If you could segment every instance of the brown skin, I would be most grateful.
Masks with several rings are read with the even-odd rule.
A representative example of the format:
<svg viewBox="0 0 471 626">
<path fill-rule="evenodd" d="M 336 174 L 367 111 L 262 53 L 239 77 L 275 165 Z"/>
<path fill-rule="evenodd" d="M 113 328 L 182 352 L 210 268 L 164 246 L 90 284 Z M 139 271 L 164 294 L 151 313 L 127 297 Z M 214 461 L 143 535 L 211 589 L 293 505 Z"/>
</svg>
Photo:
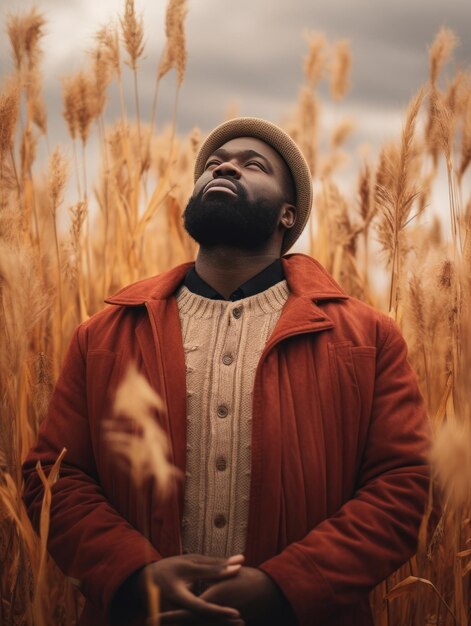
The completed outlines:
<svg viewBox="0 0 471 626">
<path fill-rule="evenodd" d="M 210 600 L 195 595 L 191 590 L 193 584 L 202 580 L 219 582 L 235 576 L 239 573 L 244 559 L 243 555 L 236 555 L 228 559 L 217 558 L 198 555 L 182 555 L 173 557 L 168 557 L 144 567 L 140 572 L 137 579 L 137 591 L 139 603 L 142 607 L 146 606 L 148 580 L 152 581 L 159 587 L 161 596 L 161 608 L 164 612 L 176 609 L 184 609 L 182 612 L 185 616 L 217 624 L 238 624 L 240 620 L 240 615 L 238 610 L 229 606 L 223 606 Z"/>
<path fill-rule="evenodd" d="M 195 268 L 199 276 L 227 299 L 234 290 L 280 257 L 284 233 L 295 224 L 296 209 L 293 203 L 289 169 L 280 155 L 267 144 L 256 138 L 242 137 L 230 141 L 222 146 L 227 153 L 224 159 L 216 153 L 208 159 L 206 169 L 196 183 L 194 193 L 198 193 L 211 179 L 235 177 L 243 185 L 252 197 L 283 197 L 287 199 L 283 204 L 280 214 L 279 227 L 263 248 L 253 251 L 244 250 L 225 246 L 208 248 L 200 247 L 196 260 Z M 249 149 L 257 151 L 265 159 L 259 159 L 252 157 L 248 160 L 244 157 L 244 152 Z M 265 171 L 252 162 L 258 161 L 263 165 L 266 159 L 270 168 L 265 167 Z M 218 189 L 209 193 L 232 193 Z"/>
<path fill-rule="evenodd" d="M 232 607 L 238 610 L 241 616 L 239 621 L 233 621 L 217 619 L 214 623 L 218 625 L 246 624 L 246 626 L 287 626 L 293 617 L 289 605 L 274 582 L 260 569 L 242 566 L 237 574 L 229 579 L 217 582 L 202 594 L 199 598 L 208 602 Z M 167 626 L 204 626 L 211 623 L 193 612 L 185 610 L 166 611 L 161 614 L 161 624 Z"/>
<path fill-rule="evenodd" d="M 205 600 L 192 593 L 192 585 L 198 581 L 220 582 L 239 573 L 244 559 L 243 555 L 236 555 L 228 559 L 209 557 L 201 555 L 182 555 L 165 558 L 143 567 L 128 578 L 113 599 L 110 612 L 111 623 L 123 626 L 138 617 L 143 618 L 147 611 L 147 590 L 150 583 L 156 584 L 160 590 L 161 599 L 160 608 L 164 611 L 172 611 L 176 609 L 184 609 L 186 613 L 204 622 L 232 626 L 242 626 L 239 611 L 228 606 L 222 606 L 209 600 Z"/>
<path fill-rule="evenodd" d="M 159 586 L 161 593 L 161 623 L 170 626 L 188 625 L 201 626 L 212 624 L 216 626 L 275 625 L 283 616 L 289 615 L 289 606 L 276 584 L 260 569 L 242 566 L 244 556 L 238 555 L 227 560 L 197 555 L 183 555 L 164 559 L 146 566 L 137 576 L 137 595 L 141 608 L 146 606 L 147 576 Z M 204 172 L 195 184 L 194 196 L 210 183 L 207 194 L 232 194 L 230 180 L 234 177 L 246 190 L 250 199 L 268 198 L 281 205 L 278 227 L 264 245 L 253 251 L 226 246 L 199 247 L 195 268 L 200 277 L 227 299 L 234 290 L 280 257 L 284 233 L 295 224 L 296 209 L 293 203 L 294 194 L 289 169 L 279 154 L 271 147 L 259 139 L 243 137 L 229 141 L 208 158 Z M 214 583 L 199 597 L 192 593 L 192 583 L 199 580 L 210 580 Z M 259 156 L 247 156 L 247 150 L 256 151 Z M 220 179 L 221 184 L 214 183 Z"/>
</svg>

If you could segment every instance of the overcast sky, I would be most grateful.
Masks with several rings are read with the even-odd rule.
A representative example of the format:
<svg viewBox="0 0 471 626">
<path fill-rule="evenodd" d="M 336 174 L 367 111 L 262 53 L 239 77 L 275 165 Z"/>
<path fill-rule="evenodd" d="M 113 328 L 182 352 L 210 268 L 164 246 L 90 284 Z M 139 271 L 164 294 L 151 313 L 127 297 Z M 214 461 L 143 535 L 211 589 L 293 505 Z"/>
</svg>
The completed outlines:
<svg viewBox="0 0 471 626">
<path fill-rule="evenodd" d="M 427 79 L 427 48 L 442 24 L 454 29 L 461 42 L 454 59 L 464 67 L 469 67 L 471 60 L 471 3 L 467 0 L 292 0 L 240 0 L 236 3 L 225 0 L 190 0 L 187 21 L 188 66 L 178 114 L 178 128 L 182 133 L 196 125 L 205 130 L 220 122 L 230 102 L 237 102 L 241 114 L 264 116 L 277 122 L 295 100 L 302 80 L 302 63 L 306 48 L 303 31 L 322 31 L 330 41 L 343 38 L 350 39 L 353 61 L 351 92 L 339 108 L 356 116 L 371 113 L 370 123 L 359 129 L 361 133 L 382 134 L 381 120 L 402 111 L 419 84 Z M 44 41 L 45 55 L 44 62 L 45 88 L 53 136 L 60 125 L 61 99 L 59 77 L 79 68 L 84 63 L 84 51 L 91 45 L 96 28 L 119 15 L 124 3 L 117 0 L 38 0 L 3 0 L 3 14 L 36 6 L 47 18 L 47 35 Z M 141 65 L 140 87 L 144 117 L 149 114 L 156 64 L 164 42 L 163 22 L 166 2 L 162 0 L 136 0 L 136 8 L 144 13 L 146 36 L 146 58 Z M 160 121 L 170 118 L 173 98 L 172 78 L 166 80 L 159 106 Z M 1 75 L 9 71 L 10 63 L 6 37 L 1 37 Z M 129 104 L 132 111 L 132 94 L 129 88 Z M 112 98 L 111 117 L 117 102 Z"/>
</svg>

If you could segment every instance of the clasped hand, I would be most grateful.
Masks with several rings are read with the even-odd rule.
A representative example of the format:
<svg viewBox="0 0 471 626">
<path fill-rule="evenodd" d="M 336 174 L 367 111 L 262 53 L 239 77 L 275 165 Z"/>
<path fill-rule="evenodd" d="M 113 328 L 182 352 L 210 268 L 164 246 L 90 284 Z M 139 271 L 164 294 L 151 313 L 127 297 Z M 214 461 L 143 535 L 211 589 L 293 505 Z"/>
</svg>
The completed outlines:
<svg viewBox="0 0 471 626">
<path fill-rule="evenodd" d="M 137 581 L 140 597 L 144 602 L 148 578 L 160 588 L 161 604 L 160 624 L 167 626 L 235 626 L 273 624 L 280 609 L 280 593 L 274 582 L 260 569 L 243 566 L 244 558 L 241 554 L 225 559 L 196 555 L 182 555 L 163 559 L 147 566 L 141 572 Z M 210 582 L 211 586 L 199 596 L 193 594 L 193 586 L 200 581 Z"/>
</svg>

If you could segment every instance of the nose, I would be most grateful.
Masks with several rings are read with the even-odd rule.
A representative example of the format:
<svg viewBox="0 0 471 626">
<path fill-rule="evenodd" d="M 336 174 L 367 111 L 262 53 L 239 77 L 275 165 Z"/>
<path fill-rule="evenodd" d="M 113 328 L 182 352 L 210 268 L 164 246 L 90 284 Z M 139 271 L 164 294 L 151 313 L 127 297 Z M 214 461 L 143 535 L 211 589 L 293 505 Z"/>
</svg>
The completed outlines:
<svg viewBox="0 0 471 626">
<path fill-rule="evenodd" d="M 234 178 L 239 179 L 241 175 L 241 171 L 239 167 L 232 161 L 225 161 L 217 165 L 213 170 L 213 177 L 216 178 L 225 176 L 229 176 Z"/>
</svg>

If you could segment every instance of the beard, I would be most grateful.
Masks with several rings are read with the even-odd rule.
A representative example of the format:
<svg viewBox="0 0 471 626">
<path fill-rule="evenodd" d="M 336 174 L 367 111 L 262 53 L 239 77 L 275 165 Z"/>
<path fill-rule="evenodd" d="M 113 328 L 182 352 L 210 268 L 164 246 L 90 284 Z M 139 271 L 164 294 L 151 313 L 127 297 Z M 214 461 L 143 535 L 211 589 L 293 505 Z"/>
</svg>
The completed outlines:
<svg viewBox="0 0 471 626">
<path fill-rule="evenodd" d="M 278 225 L 282 201 L 277 202 L 267 199 L 261 199 L 251 202 L 246 191 L 237 180 L 230 179 L 237 189 L 237 196 L 227 193 L 211 192 L 203 199 L 204 187 L 197 195 L 190 198 L 183 215 L 185 229 L 196 242 L 205 247 L 228 246 L 246 250 L 254 250 L 262 247 L 268 241 L 275 231 Z"/>
</svg>

